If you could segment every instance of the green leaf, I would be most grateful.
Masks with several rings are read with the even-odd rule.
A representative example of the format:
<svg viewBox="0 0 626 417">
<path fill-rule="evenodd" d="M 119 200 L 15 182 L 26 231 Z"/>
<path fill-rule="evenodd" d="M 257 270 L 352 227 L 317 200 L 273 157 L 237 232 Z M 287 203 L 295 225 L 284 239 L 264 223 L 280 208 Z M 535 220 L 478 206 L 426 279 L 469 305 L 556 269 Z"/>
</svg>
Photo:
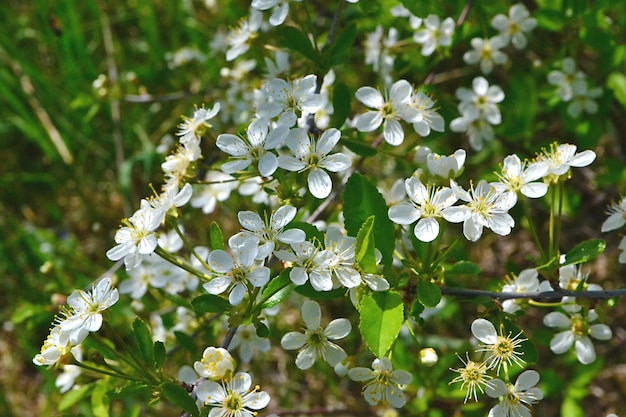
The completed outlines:
<svg viewBox="0 0 626 417">
<path fill-rule="evenodd" d="M 331 126 L 341 127 L 345 122 L 350 113 L 351 107 L 351 93 L 347 86 L 341 82 L 336 82 L 333 87 L 333 98 L 332 96 L 333 112 Z M 345 145 L 345 138 L 341 143 Z"/>
<path fill-rule="evenodd" d="M 89 384 L 80 386 L 76 389 L 71 390 L 66 393 L 61 400 L 58 405 L 58 411 L 62 412 L 66 410 L 85 398 L 89 393 L 89 391 L 93 388 L 93 384 Z"/>
<path fill-rule="evenodd" d="M 382 255 L 382 263 L 385 265 L 391 265 L 393 253 L 395 245 L 395 229 L 393 224 L 389 219 L 387 214 L 388 210 L 385 200 L 376 187 L 360 174 L 354 173 L 347 182 L 342 196 L 344 204 L 345 225 L 349 235 L 356 236 L 362 225 L 371 215 L 375 216 L 376 220 L 373 227 L 374 236 L 377 249 L 379 249 Z"/>
<path fill-rule="evenodd" d="M 329 62 L 330 67 L 342 64 L 348 60 L 350 53 L 353 49 L 353 45 L 356 38 L 357 32 L 356 24 L 350 23 L 339 35 L 331 45 L 328 52 Z"/>
<path fill-rule="evenodd" d="M 216 222 L 212 222 L 210 226 L 210 245 L 213 250 L 224 250 L 225 248 L 223 235 L 219 226 Z"/>
<path fill-rule="evenodd" d="M 363 272 L 370 273 L 377 273 L 375 250 L 375 246 L 373 232 L 373 228 L 375 221 L 375 216 L 370 216 L 363 224 L 357 235 L 355 254 L 355 258 L 357 263 Z"/>
<path fill-rule="evenodd" d="M 267 287 L 263 290 L 261 298 L 264 301 L 256 308 L 260 310 L 273 307 L 281 302 L 291 294 L 295 287 L 291 282 L 289 275 L 291 269 L 289 268 L 282 271 L 279 276 L 271 280 Z"/>
<path fill-rule="evenodd" d="M 200 314 L 209 313 L 221 313 L 226 311 L 233 306 L 227 300 L 216 295 L 210 294 L 204 294 L 193 299 L 191 303 L 194 310 L 195 311 Z"/>
<path fill-rule="evenodd" d="M 120 356 L 113 343 L 108 340 L 99 338 L 87 338 L 83 343 L 83 348 L 87 351 L 94 349 L 98 354 L 105 358 L 110 359 L 119 360 Z"/>
<path fill-rule="evenodd" d="M 334 289 L 330 291 L 318 291 L 314 289 L 308 281 L 303 285 L 295 287 L 295 292 L 313 300 L 331 300 L 340 298 L 344 297 L 346 292 L 345 288 L 341 288 Z"/>
<path fill-rule="evenodd" d="M 266 324 L 260 322 L 260 323 L 257 324 L 255 328 L 255 332 L 258 337 L 264 338 L 268 338 L 270 333 L 270 331 Z"/>
<path fill-rule="evenodd" d="M 292 222 L 285 226 L 284 230 L 287 230 L 296 228 L 304 231 L 306 235 L 307 240 L 311 240 L 316 239 L 321 242 L 325 241 L 324 240 L 324 234 L 315 226 L 309 223 L 301 222 L 295 221 L 297 222 Z"/>
<path fill-rule="evenodd" d="M 567 265 L 584 263 L 596 257 L 606 249 L 606 241 L 602 239 L 591 239 L 581 243 L 574 248 L 565 255 L 565 260 L 562 266 Z"/>
<path fill-rule="evenodd" d="M 179 331 L 175 331 L 174 334 L 179 345 L 190 352 L 195 353 L 197 349 L 195 345 L 194 340 L 191 336 L 184 332 Z"/>
<path fill-rule="evenodd" d="M 280 38 L 279 39 L 280 45 L 287 48 L 302 54 L 313 62 L 316 63 L 320 62 L 320 57 L 318 51 L 315 50 L 311 44 L 307 36 L 302 32 L 296 28 L 291 26 L 282 26 L 278 28 Z"/>
<path fill-rule="evenodd" d="M 480 267 L 472 262 L 468 261 L 460 261 L 447 268 L 446 266 L 445 273 L 447 275 L 469 275 L 471 276 L 478 275 L 481 271 Z"/>
<path fill-rule="evenodd" d="M 443 10 L 441 2 L 426 0 L 401 0 L 401 2 L 413 15 L 423 17 L 427 16 L 430 14 L 441 15 L 443 14 Z"/>
<path fill-rule="evenodd" d="M 577 399 L 566 397 L 563 402 L 561 406 L 561 416 L 574 417 L 584 417 L 585 415 L 584 411 L 579 404 L 579 400 Z"/>
<path fill-rule="evenodd" d="M 556 10 L 550 9 L 541 9 L 533 13 L 533 17 L 537 20 L 538 27 L 554 32 L 559 31 L 564 27 L 568 20 L 562 13 Z"/>
<path fill-rule="evenodd" d="M 95 385 L 91 398 L 91 406 L 94 417 L 109 417 L 109 407 L 108 400 L 106 394 L 109 388 L 108 384 L 109 380 L 108 378 L 103 378 L 98 381 Z"/>
<path fill-rule="evenodd" d="M 154 343 L 154 355 L 155 357 L 154 362 L 154 366 L 156 370 L 162 369 L 165 360 L 166 354 L 166 350 L 163 342 L 159 341 L 158 341 Z"/>
<path fill-rule="evenodd" d="M 617 101 L 621 104 L 624 109 L 626 109 L 626 77 L 623 73 L 613 72 L 608 77 L 606 84 L 608 88 L 612 90 L 615 97 Z"/>
<path fill-rule="evenodd" d="M 421 313 L 425 310 L 424 305 L 419 302 L 420 301 L 416 299 L 414 301 L 410 311 L 409 316 L 413 318 L 415 320 L 420 320 L 420 317 Z"/>
<path fill-rule="evenodd" d="M 362 142 L 351 139 L 342 139 L 341 144 L 345 146 L 352 151 L 360 156 L 367 157 L 373 156 L 377 154 L 377 150 Z"/>
<path fill-rule="evenodd" d="M 435 284 L 430 281 L 426 280 L 420 280 L 417 284 L 417 289 L 418 297 L 421 303 L 426 307 L 435 307 L 440 301 L 442 296 L 440 288 Z"/>
<path fill-rule="evenodd" d="M 194 416 L 198 416 L 199 412 L 194 400 L 190 395 L 184 388 L 179 385 L 172 383 L 167 382 L 160 385 L 160 389 L 163 394 L 170 402 L 186 411 Z"/>
<path fill-rule="evenodd" d="M 151 336 L 150 331 L 147 326 L 140 318 L 136 318 L 133 324 L 133 328 L 135 337 L 140 354 L 143 359 L 148 366 L 153 366 L 154 362 L 154 349 L 153 342 Z"/>
<path fill-rule="evenodd" d="M 401 296 L 397 293 L 390 291 L 376 292 L 364 296 L 359 304 L 360 320 L 359 328 L 363 339 L 372 353 L 379 358 L 383 357 L 393 344 L 397 337 L 404 320 L 404 308 Z"/>
</svg>

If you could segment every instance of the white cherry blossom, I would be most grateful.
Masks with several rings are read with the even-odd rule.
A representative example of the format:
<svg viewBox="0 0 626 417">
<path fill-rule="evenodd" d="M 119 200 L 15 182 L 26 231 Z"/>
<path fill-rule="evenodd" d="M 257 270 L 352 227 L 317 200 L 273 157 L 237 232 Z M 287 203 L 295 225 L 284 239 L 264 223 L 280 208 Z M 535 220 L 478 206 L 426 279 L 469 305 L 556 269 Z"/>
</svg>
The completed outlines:
<svg viewBox="0 0 626 417">
<path fill-rule="evenodd" d="M 264 85 L 262 90 L 266 97 L 266 101 L 258 106 L 257 110 L 257 114 L 264 118 L 273 118 L 278 116 L 278 124 L 293 127 L 296 123 L 298 117 L 304 113 L 314 113 L 323 107 L 325 100 L 323 96 L 315 92 L 316 88 L 317 79 L 316 75 L 308 75 L 303 78 L 288 82 L 282 79 L 275 78 Z"/>
<path fill-rule="evenodd" d="M 294 128 L 289 133 L 286 140 L 287 145 L 292 155 L 279 155 L 278 162 L 280 167 L 289 171 L 295 171 L 299 172 L 308 171 L 307 181 L 309 190 L 314 197 L 321 199 L 328 197 L 332 189 L 332 181 L 330 175 L 325 171 L 336 172 L 343 171 L 351 166 L 351 159 L 342 153 L 329 154 L 339 141 L 341 137 L 341 132 L 334 128 L 326 130 L 317 141 L 311 138 L 307 132 L 300 128 Z"/>
<path fill-rule="evenodd" d="M 497 36 L 489 39 L 477 38 L 472 38 L 471 43 L 473 49 L 467 52 L 463 56 L 463 60 L 468 64 L 473 65 L 479 63 L 482 74 L 489 74 L 492 72 L 494 65 L 503 65 L 508 62 L 508 58 L 506 54 L 499 50 L 507 45 L 505 38 Z"/>
<path fill-rule="evenodd" d="M 228 46 L 228 50 L 226 52 L 226 60 L 231 61 L 248 51 L 250 47 L 250 41 L 254 38 L 261 27 L 263 20 L 262 13 L 255 9 L 250 9 L 249 17 L 240 21 L 239 26 L 231 30 L 226 37 L 226 42 Z"/>
<path fill-rule="evenodd" d="M 243 372 L 239 372 L 227 380 L 220 383 L 204 379 L 199 382 L 194 391 L 196 396 L 204 405 L 213 407 L 210 412 L 210 417 L 257 417 L 258 411 L 264 408 L 269 404 L 270 396 L 264 391 L 260 391 L 258 385 L 252 388 L 252 380 L 250 374 Z"/>
<path fill-rule="evenodd" d="M 389 218 L 395 223 L 403 225 L 407 224 L 411 224 L 417 221 L 414 230 L 415 237 L 424 242 L 430 242 L 437 238 L 439 234 L 439 227 L 438 218 L 444 217 L 444 211 L 455 203 L 458 199 L 454 192 L 448 187 L 436 188 L 430 185 L 425 185 L 416 177 L 411 177 L 405 181 L 405 189 L 410 201 L 397 204 L 389 208 L 388 213 Z"/>
<path fill-rule="evenodd" d="M 386 141 L 391 145 L 396 146 L 402 143 L 404 139 L 404 132 L 399 120 L 403 120 L 410 123 L 414 123 L 424 119 L 420 115 L 416 107 L 411 105 L 411 100 L 413 93 L 413 87 L 407 80 L 399 80 L 392 85 L 389 91 L 389 98 L 385 99 L 379 90 L 367 86 L 359 88 L 355 94 L 357 99 L 368 107 L 375 109 L 357 116 L 355 120 L 355 127 L 362 132 L 370 132 L 378 129 L 383 123 L 383 135 Z"/>
<path fill-rule="evenodd" d="M 229 302 L 233 305 L 239 305 L 251 287 L 257 288 L 264 285 L 269 281 L 270 275 L 270 270 L 265 266 L 260 266 L 255 262 L 258 252 L 258 247 L 254 241 L 250 240 L 245 242 L 239 247 L 232 248 L 232 255 L 222 250 L 215 250 L 210 253 L 208 260 L 210 266 L 216 275 L 213 279 L 203 285 L 204 289 L 211 294 L 220 294 L 230 289 L 229 298 Z"/>
<path fill-rule="evenodd" d="M 412 380 L 412 375 L 406 371 L 400 370 L 394 370 L 390 360 L 384 357 L 379 359 L 375 359 L 372 364 L 372 369 L 360 367 L 354 367 L 348 371 L 348 375 L 352 380 L 366 383 L 363 389 L 363 395 L 367 402 L 373 406 L 378 404 L 385 405 L 390 405 L 395 408 L 402 408 L 406 403 L 406 398 L 402 390 L 403 386 L 409 384 Z"/>
<path fill-rule="evenodd" d="M 522 162 L 518 156 L 513 154 L 506 157 L 503 162 L 501 173 L 498 174 L 500 181 L 491 184 L 505 194 L 509 200 L 509 205 L 514 206 L 517 202 L 517 194 L 520 193 L 529 198 L 539 198 L 544 196 L 547 192 L 548 186 L 543 182 L 536 181 L 545 176 L 549 170 L 548 164 L 542 161 L 533 162 L 529 164 L 527 161 Z"/>
<path fill-rule="evenodd" d="M 509 199 L 490 184 L 482 179 L 476 187 L 472 186 L 469 192 L 464 190 L 460 187 L 452 180 L 450 180 L 452 189 L 459 199 L 466 202 L 465 205 L 449 207 L 443 214 L 444 218 L 448 221 L 455 223 L 463 222 L 463 232 L 466 238 L 473 242 L 478 240 L 482 234 L 483 228 L 486 227 L 490 229 L 495 233 L 503 236 L 509 234 L 515 223 L 513 218 L 507 213 L 511 207 Z"/>
<path fill-rule="evenodd" d="M 313 301 L 307 300 L 302 304 L 302 316 L 306 326 L 305 333 L 293 332 L 285 334 L 281 340 L 281 346 L 287 350 L 295 350 L 300 349 L 295 362 L 298 368 L 303 370 L 311 368 L 319 356 L 330 365 L 334 366 L 348 356 L 343 349 L 332 341 L 344 338 L 349 334 L 352 328 L 350 323 L 347 319 L 343 318 L 336 319 L 330 322 L 326 328 L 321 328 L 321 310 L 319 304 Z"/>
<path fill-rule="evenodd" d="M 500 398 L 499 404 L 492 408 L 489 412 L 488 417 L 532 417 L 528 406 L 532 405 L 543 399 L 543 392 L 536 386 L 539 381 L 540 377 L 539 373 L 533 370 L 528 370 L 523 372 L 518 376 L 514 385 L 497 379 L 490 381 L 485 390 L 488 395 L 493 398 Z"/>
<path fill-rule="evenodd" d="M 622 198 L 619 203 L 614 202 L 610 204 L 607 210 L 608 217 L 603 223 L 601 227 L 601 232 L 606 232 L 618 229 L 622 227 L 626 224 L 626 198 Z"/>
<path fill-rule="evenodd" d="M 194 363 L 194 369 L 201 377 L 216 380 L 223 379 L 229 372 L 233 372 L 234 368 L 234 360 L 228 351 L 223 348 L 216 348 L 211 346 L 206 348 L 203 353 L 201 360 Z"/>
<path fill-rule="evenodd" d="M 506 44 L 510 42 L 518 49 L 524 49 L 527 44 L 526 34 L 531 32 L 537 25 L 536 19 L 529 17 L 529 13 L 526 7 L 523 3 L 518 3 L 510 7 L 508 17 L 502 14 L 496 15 L 492 20 L 492 26 L 500 32 L 498 36 L 502 37 Z"/>
<path fill-rule="evenodd" d="M 293 220 L 297 213 L 297 208 L 285 205 L 279 208 L 271 213 L 269 219 L 265 215 L 265 221 L 256 212 L 248 211 L 242 211 L 238 213 L 238 218 L 244 230 L 232 236 L 229 240 L 229 246 L 234 247 L 242 246 L 245 241 L 250 240 L 254 241 L 258 246 L 258 250 L 257 259 L 261 260 L 269 257 L 274 251 L 277 245 L 281 243 L 290 244 L 296 244 L 304 241 L 306 237 L 305 232 L 299 229 L 295 228 L 284 230 L 285 226 Z"/>
<path fill-rule="evenodd" d="M 596 357 L 595 349 L 591 340 L 590 336 L 598 340 L 610 340 L 612 336 L 612 332 L 609 326 L 605 324 L 590 324 L 598 319 L 597 313 L 593 310 L 589 310 L 586 316 L 580 305 L 568 305 L 567 311 L 570 316 L 558 311 L 549 313 L 545 316 L 543 321 L 546 326 L 561 329 L 552 339 L 550 343 L 551 350 L 556 354 L 560 354 L 564 353 L 574 346 L 578 360 L 583 364 L 589 364 L 595 361 Z"/>
<path fill-rule="evenodd" d="M 462 149 L 459 149 L 449 156 L 443 156 L 433 152 L 428 153 L 426 160 L 427 167 L 431 174 L 446 178 L 454 178 L 459 175 L 464 165 L 466 157 L 466 151 Z"/>
<path fill-rule="evenodd" d="M 109 277 L 105 277 L 92 287 L 92 291 L 75 290 L 68 298 L 67 302 L 69 307 L 66 313 L 66 317 L 59 325 L 62 332 L 67 332 L 71 343 L 76 345 L 82 342 L 89 332 L 93 332 L 97 331 L 101 328 L 103 321 L 102 312 L 110 307 L 117 302 L 119 298 L 119 294 L 117 289 L 112 287 L 112 282 Z"/>
<path fill-rule="evenodd" d="M 572 144 L 565 144 L 557 145 L 556 143 L 551 145 L 550 149 L 545 151 L 538 157 L 538 161 L 548 163 L 549 171 L 545 178 L 551 182 L 556 182 L 569 171 L 571 167 L 584 167 L 589 165 L 595 160 L 596 156 L 595 152 L 591 150 L 586 150 L 576 154 L 577 146 Z"/>
<path fill-rule="evenodd" d="M 240 137 L 230 134 L 223 134 L 219 135 L 216 142 L 216 146 L 231 156 L 232 161 L 227 162 L 222 165 L 222 170 L 227 174 L 232 174 L 239 171 L 242 171 L 249 167 L 253 162 L 258 161 L 258 170 L 262 177 L 268 177 L 272 175 L 278 167 L 278 159 L 276 155 L 269 150 L 281 145 L 289 132 L 289 127 L 280 125 L 270 130 L 267 119 L 256 119 L 248 126 L 245 137 Z"/>
<path fill-rule="evenodd" d="M 204 214 L 208 214 L 213 213 L 217 207 L 217 203 L 227 200 L 230 196 L 231 192 L 238 188 L 239 182 L 233 177 L 220 171 L 209 170 L 206 174 L 204 184 L 197 186 L 194 196 L 191 200 L 191 207 L 200 208 Z"/>
<path fill-rule="evenodd" d="M 456 25 L 453 19 L 449 17 L 442 22 L 438 16 L 434 15 L 430 15 L 425 19 L 423 21 L 423 29 L 418 30 L 413 36 L 414 41 L 422 46 L 421 50 L 422 56 L 429 56 L 440 46 L 449 46 L 451 43 L 453 33 Z"/>
<path fill-rule="evenodd" d="M 442 132 L 445 130 L 445 121 L 438 112 L 433 109 L 435 102 L 430 96 L 420 91 L 414 91 L 410 98 L 410 105 L 418 111 L 418 115 L 417 119 L 413 124 L 413 128 L 420 136 L 425 137 L 431 133 L 431 130 Z"/>
</svg>

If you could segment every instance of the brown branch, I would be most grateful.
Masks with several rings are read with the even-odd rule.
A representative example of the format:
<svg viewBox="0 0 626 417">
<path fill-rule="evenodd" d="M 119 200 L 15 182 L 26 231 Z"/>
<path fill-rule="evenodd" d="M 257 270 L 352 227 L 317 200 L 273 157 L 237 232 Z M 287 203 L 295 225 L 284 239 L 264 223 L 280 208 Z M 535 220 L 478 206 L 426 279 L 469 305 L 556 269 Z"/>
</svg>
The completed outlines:
<svg viewBox="0 0 626 417">
<path fill-rule="evenodd" d="M 463 297 L 476 297 L 483 296 L 502 301 L 514 299 L 531 299 L 541 301 L 552 301 L 557 300 L 563 297 L 570 297 L 592 299 L 608 299 L 618 297 L 626 296 L 626 288 L 612 290 L 590 291 L 575 291 L 560 289 L 543 292 L 496 292 L 473 289 L 456 288 L 443 286 L 440 287 L 442 294 L 447 295 Z"/>
</svg>

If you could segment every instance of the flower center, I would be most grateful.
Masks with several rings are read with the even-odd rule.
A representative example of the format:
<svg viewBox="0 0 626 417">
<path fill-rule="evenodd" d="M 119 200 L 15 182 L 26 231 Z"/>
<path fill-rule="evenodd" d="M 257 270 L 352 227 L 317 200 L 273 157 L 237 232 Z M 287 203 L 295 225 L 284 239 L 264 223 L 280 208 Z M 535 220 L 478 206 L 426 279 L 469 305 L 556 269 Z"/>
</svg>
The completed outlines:
<svg viewBox="0 0 626 417">
<path fill-rule="evenodd" d="M 224 400 L 223 405 L 225 409 L 231 412 L 234 411 L 242 411 L 244 403 L 243 399 L 241 395 L 229 389 L 228 394 Z"/>
</svg>

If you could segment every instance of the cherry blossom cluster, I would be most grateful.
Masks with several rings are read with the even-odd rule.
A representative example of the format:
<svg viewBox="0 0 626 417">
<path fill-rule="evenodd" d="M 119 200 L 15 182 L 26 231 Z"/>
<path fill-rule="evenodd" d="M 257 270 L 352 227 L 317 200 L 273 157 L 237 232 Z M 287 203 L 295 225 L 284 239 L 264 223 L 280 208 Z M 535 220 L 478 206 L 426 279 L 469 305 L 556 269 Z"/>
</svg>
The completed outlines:
<svg viewBox="0 0 626 417">
<path fill-rule="evenodd" d="M 432 180 L 424 184 L 422 171 L 418 171 L 404 182 L 404 188 L 408 201 L 395 200 L 389 209 L 388 215 L 393 222 L 403 226 L 415 223 L 414 233 L 416 238 L 424 242 L 431 242 L 439 236 L 440 228 L 439 220 L 443 219 L 451 223 L 463 223 L 463 233 L 466 238 L 473 242 L 480 238 L 485 227 L 504 237 L 510 233 L 515 224 L 514 220 L 508 212 L 518 202 L 518 193 L 529 198 L 540 198 L 546 194 L 549 184 L 558 182 L 560 178 L 565 178 L 571 167 L 581 167 L 589 165 L 595 158 L 595 153 L 589 150 L 576 154 L 576 145 L 562 144 L 540 155 L 532 161 L 521 161 L 517 155 L 509 155 L 504 159 L 498 181 L 488 183 L 482 179 L 475 186 L 471 184 L 469 190 L 462 188 L 453 179 L 449 179 L 449 186 L 442 186 L 437 182 L 451 174 L 458 173 L 464 161 L 464 150 L 448 157 L 442 157 L 429 151 L 427 158 L 427 169 L 431 175 Z"/>
<path fill-rule="evenodd" d="M 480 343 L 474 354 L 480 357 L 477 361 L 470 360 L 467 353 L 467 360 L 462 360 L 464 367 L 452 370 L 460 374 L 449 383 L 461 382 L 461 388 L 467 390 L 465 400 L 472 398 L 478 402 L 478 392 L 500 400 L 489 412 L 489 417 L 505 417 L 516 416 L 531 417 L 529 407 L 542 399 L 543 395 L 542 391 L 536 387 L 540 378 L 539 373 L 533 370 L 525 370 L 519 375 L 514 383 L 510 382 L 509 371 L 512 365 L 523 369 L 526 363 L 522 357 L 524 353 L 520 350 L 522 343 L 526 340 L 520 332 L 513 336 L 512 332 L 505 332 L 503 325 L 498 332 L 493 324 L 485 319 L 475 319 L 471 326 L 472 333 Z M 489 371 L 494 371 L 498 377 L 494 378 Z M 501 370 L 504 375 L 504 380 L 499 378 Z"/>
<path fill-rule="evenodd" d="M 593 114 L 598 111 L 598 105 L 595 99 L 599 98 L 603 92 L 602 87 L 591 87 L 586 74 L 577 68 L 575 60 L 571 57 L 567 57 L 562 60 L 560 64 L 561 69 L 551 71 L 548 75 L 548 82 L 557 87 L 557 94 L 561 101 L 568 103 L 567 112 L 572 118 L 579 118 L 583 113 Z"/>
</svg>

